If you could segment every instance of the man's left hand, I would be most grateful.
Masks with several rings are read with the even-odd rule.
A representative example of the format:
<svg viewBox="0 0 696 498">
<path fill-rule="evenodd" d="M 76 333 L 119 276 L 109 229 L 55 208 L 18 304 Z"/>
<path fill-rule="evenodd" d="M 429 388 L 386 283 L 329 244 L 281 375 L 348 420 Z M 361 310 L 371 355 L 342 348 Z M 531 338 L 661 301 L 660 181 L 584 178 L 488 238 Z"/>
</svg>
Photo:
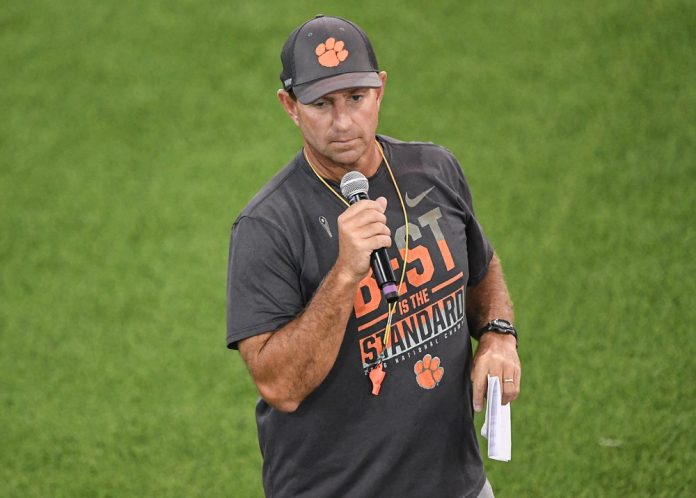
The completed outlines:
<svg viewBox="0 0 696 498">
<path fill-rule="evenodd" d="M 475 411 L 480 412 L 483 407 L 484 396 L 487 391 L 487 375 L 496 376 L 500 379 L 503 390 L 501 403 L 506 404 L 516 399 L 520 392 L 521 374 L 521 365 L 517 351 L 516 340 L 513 336 L 491 332 L 482 334 L 474 357 L 471 378 L 473 385 L 473 402 Z"/>
</svg>

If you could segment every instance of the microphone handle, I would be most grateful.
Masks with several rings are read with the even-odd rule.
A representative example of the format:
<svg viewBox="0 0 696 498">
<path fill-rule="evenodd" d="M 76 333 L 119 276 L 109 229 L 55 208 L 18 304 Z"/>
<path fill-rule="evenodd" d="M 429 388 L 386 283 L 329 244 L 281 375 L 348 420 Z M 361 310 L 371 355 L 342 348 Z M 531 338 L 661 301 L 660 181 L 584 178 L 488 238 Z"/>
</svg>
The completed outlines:
<svg viewBox="0 0 696 498">
<path fill-rule="evenodd" d="M 371 255 L 371 265 L 375 278 L 382 293 L 389 304 L 395 303 L 399 299 L 398 290 L 395 277 L 391 265 L 390 259 L 386 247 L 382 247 L 373 251 Z M 351 205 L 363 199 L 369 199 L 367 194 L 362 192 L 351 196 L 348 200 Z"/>
</svg>

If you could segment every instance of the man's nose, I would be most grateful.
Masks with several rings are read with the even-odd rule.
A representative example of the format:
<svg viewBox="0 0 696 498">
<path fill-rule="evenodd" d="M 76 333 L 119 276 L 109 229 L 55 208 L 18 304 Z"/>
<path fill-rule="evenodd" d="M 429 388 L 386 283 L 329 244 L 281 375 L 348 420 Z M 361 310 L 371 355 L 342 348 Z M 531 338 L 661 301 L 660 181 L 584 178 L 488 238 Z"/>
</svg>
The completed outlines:
<svg viewBox="0 0 696 498">
<path fill-rule="evenodd" d="M 345 130 L 349 129 L 352 122 L 352 118 L 348 106 L 343 102 L 338 102 L 333 109 L 334 113 L 333 120 L 333 126 L 338 130 Z"/>
</svg>

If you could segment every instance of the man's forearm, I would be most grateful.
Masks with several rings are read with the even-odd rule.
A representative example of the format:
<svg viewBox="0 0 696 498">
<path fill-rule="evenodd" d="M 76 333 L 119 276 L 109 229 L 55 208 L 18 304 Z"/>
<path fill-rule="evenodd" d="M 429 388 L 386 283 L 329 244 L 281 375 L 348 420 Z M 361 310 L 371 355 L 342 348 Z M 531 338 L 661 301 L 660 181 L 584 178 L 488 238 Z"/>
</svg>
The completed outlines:
<svg viewBox="0 0 696 498">
<path fill-rule="evenodd" d="M 327 275 L 303 313 L 277 331 L 246 340 L 253 340 L 251 344 L 244 345 L 240 344 L 240 349 L 262 396 L 270 404 L 282 411 L 292 412 L 296 409 L 304 398 L 320 385 L 334 364 L 344 337 L 345 329 L 352 310 L 357 283 L 334 268 Z"/>
<path fill-rule="evenodd" d="M 471 376 L 473 388 L 473 406 L 476 411 L 482 411 L 484 395 L 487 388 L 487 375 L 497 376 L 502 383 L 502 404 L 515 400 L 520 391 L 521 379 L 521 366 L 517 350 L 517 340 L 510 334 L 486 333 L 480 337 L 474 360 Z M 476 286 L 468 290 L 466 299 L 467 319 L 473 335 L 484 325 L 494 319 L 499 318 L 513 323 L 514 317 L 512 303 L 504 279 L 499 259 L 494 255 L 484 279 Z"/>
<path fill-rule="evenodd" d="M 489 264 L 489 268 L 483 280 L 467 291 L 466 305 L 468 322 L 474 333 L 484 325 L 493 319 L 501 318 L 513 323 L 514 319 L 513 306 L 504 279 L 501 265 L 498 257 L 495 254 Z"/>
</svg>

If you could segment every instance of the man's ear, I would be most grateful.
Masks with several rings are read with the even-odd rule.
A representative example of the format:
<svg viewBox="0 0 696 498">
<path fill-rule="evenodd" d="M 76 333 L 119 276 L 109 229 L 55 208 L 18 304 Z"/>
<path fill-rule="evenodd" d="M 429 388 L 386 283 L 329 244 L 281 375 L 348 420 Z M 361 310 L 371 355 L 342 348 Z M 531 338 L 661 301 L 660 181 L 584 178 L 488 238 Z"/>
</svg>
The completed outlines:
<svg viewBox="0 0 696 498">
<path fill-rule="evenodd" d="M 380 105 L 382 100 L 384 96 L 384 93 L 387 81 L 387 73 L 384 71 L 380 71 L 378 75 L 382 83 L 382 87 L 378 89 L 377 102 L 378 106 Z"/>
<path fill-rule="evenodd" d="M 298 115 L 298 105 L 297 101 L 293 99 L 288 92 L 283 89 L 279 89 L 277 92 L 277 96 L 281 104 L 285 111 L 293 121 L 297 125 L 299 126 Z"/>
</svg>

